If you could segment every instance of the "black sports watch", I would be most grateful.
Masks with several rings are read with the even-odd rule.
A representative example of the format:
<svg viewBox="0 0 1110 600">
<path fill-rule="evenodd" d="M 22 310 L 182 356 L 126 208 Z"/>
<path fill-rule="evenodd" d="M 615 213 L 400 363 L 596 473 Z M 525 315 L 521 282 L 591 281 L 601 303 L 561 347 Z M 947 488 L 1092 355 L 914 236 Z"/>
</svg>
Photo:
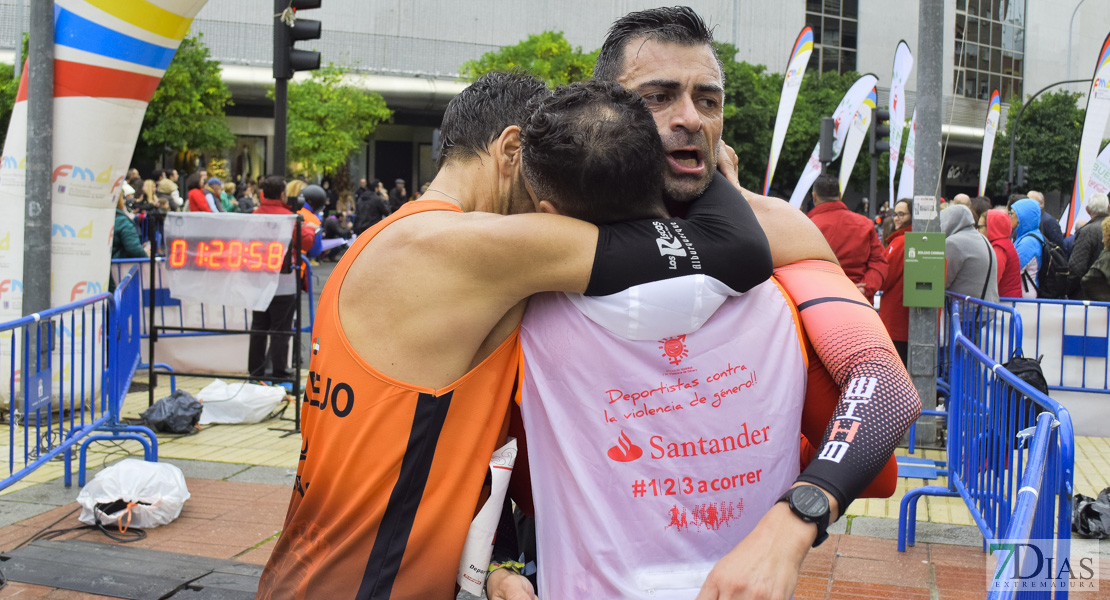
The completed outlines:
<svg viewBox="0 0 1110 600">
<path fill-rule="evenodd" d="M 809 485 L 802 485 L 789 489 L 775 503 L 787 502 L 792 512 L 802 520 L 808 523 L 814 523 L 817 527 L 817 536 L 811 547 L 817 547 L 826 540 L 828 536 L 827 529 L 830 518 L 830 505 L 825 493 L 815 486 Z"/>
</svg>

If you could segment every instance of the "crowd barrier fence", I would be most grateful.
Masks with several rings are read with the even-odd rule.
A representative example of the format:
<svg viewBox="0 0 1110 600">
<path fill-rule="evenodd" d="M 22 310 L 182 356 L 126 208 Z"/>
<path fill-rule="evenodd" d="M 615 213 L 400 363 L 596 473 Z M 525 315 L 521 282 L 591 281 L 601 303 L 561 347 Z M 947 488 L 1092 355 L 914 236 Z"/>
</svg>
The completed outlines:
<svg viewBox="0 0 1110 600">
<path fill-rule="evenodd" d="M 1030 358 L 1044 357 L 1042 368 L 1050 389 L 1073 392 L 1110 394 L 1110 364 L 1107 359 L 1110 354 L 1110 302 L 1036 299 L 1003 299 L 1012 306 L 1025 324 L 1022 342 Z"/>
<path fill-rule="evenodd" d="M 979 347 L 964 333 L 965 327 L 978 334 L 979 343 L 985 343 L 994 319 L 999 314 L 980 310 L 977 319 L 964 318 L 965 305 L 972 315 L 981 304 L 954 297 L 948 308 L 950 315 L 947 353 L 951 360 L 949 375 L 950 394 L 947 410 L 947 485 L 922 487 L 908 491 L 901 502 L 898 545 L 900 551 L 915 543 L 917 501 L 924 495 L 961 497 L 986 540 L 1001 539 L 1008 535 L 1021 536 L 1030 532 L 1038 539 L 1056 539 L 1056 563 L 1068 557 L 1074 468 L 1074 437 L 1071 416 L 1065 407 L 1030 386 L 1004 368 L 996 358 Z M 1031 512 L 1023 495 L 1028 471 L 1037 469 L 1037 456 L 1032 450 L 1040 444 L 1047 445 L 1044 474 L 1034 492 L 1040 500 Z M 1051 439 L 1038 438 L 1034 428 L 1040 415 L 1045 413 L 1052 418 Z M 1066 598 L 1066 590 L 1057 590 L 1057 598 Z M 1006 350 L 1005 343 L 995 346 L 996 352 Z"/>
<path fill-rule="evenodd" d="M 4 388 L 7 404 L 2 414 L 7 426 L 8 473 L 0 482 L 0 489 L 5 489 L 60 455 L 65 459 L 64 480 L 66 486 L 71 485 L 73 449 L 80 444 L 79 485 L 84 484 L 87 447 L 92 441 L 134 439 L 143 445 L 145 460 L 157 461 L 157 439 L 147 427 L 128 425 L 120 420 L 120 410 L 132 377 L 140 362 L 141 303 L 137 268 L 123 276 L 115 293 L 105 293 L 37 313 L 0 325 L 0 343 L 6 346 L 8 379 Z"/>
</svg>

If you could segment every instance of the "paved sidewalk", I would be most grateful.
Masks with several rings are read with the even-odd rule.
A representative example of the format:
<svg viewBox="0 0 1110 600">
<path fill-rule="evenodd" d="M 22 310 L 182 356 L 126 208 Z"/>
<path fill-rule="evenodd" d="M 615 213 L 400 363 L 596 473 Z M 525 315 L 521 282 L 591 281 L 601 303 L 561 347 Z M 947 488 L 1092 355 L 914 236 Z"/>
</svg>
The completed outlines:
<svg viewBox="0 0 1110 600">
<path fill-rule="evenodd" d="M 179 519 L 167 526 L 149 530 L 147 538 L 130 546 L 264 565 L 280 531 L 291 489 L 300 446 L 300 436 L 287 434 L 292 422 L 271 421 L 259 424 L 210 426 L 190 436 L 159 435 L 160 460 L 178 465 L 185 473 L 191 495 Z M 811 553 L 804 564 L 796 595 L 799 600 L 853 598 L 911 599 L 984 598 L 986 558 L 981 549 L 981 539 L 961 500 L 942 498 L 923 498 L 918 515 L 918 545 L 901 554 L 896 549 L 898 502 L 906 489 L 928 484 L 943 485 L 943 481 L 902 480 L 893 499 L 857 501 L 833 528 L 829 541 Z M 8 552 L 43 530 L 77 527 L 77 486 L 67 489 L 61 484 L 62 464 L 56 460 L 0 494 L 0 551 Z M 1110 484 L 1110 439 L 1077 438 L 1076 491 L 1090 496 Z M 90 447 L 90 474 L 128 455 L 141 456 L 141 447 L 135 441 L 120 444 L 96 443 Z M 0 592 L 0 598 L 101 598 L 94 595 L 12 582 Z M 1110 542 L 1101 545 L 1102 592 L 1073 594 L 1072 598 L 1110 598 Z M 135 417 L 148 406 L 146 392 L 129 394 L 123 412 L 125 417 Z M 99 532 L 89 530 L 66 533 L 57 540 L 74 539 L 107 544 L 118 544 Z M 182 377 L 179 387 L 195 392 L 211 380 Z M 162 377 L 155 397 L 169 395 L 168 378 Z M 926 451 L 917 456 L 944 459 L 940 451 Z"/>
</svg>

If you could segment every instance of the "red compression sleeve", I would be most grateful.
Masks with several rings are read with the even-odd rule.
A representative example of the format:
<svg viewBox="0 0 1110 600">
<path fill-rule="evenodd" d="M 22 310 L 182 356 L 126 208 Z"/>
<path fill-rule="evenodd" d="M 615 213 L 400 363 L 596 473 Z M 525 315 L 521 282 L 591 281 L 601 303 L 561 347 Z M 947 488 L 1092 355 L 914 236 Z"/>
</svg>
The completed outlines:
<svg viewBox="0 0 1110 600">
<path fill-rule="evenodd" d="M 792 264 L 776 270 L 775 276 L 795 302 L 804 328 L 815 351 L 840 390 L 839 400 L 814 459 L 798 479 L 820 486 L 837 498 L 841 515 L 882 470 L 904 432 L 920 413 L 920 399 L 877 314 L 839 267 L 829 262 L 811 260 Z"/>
</svg>

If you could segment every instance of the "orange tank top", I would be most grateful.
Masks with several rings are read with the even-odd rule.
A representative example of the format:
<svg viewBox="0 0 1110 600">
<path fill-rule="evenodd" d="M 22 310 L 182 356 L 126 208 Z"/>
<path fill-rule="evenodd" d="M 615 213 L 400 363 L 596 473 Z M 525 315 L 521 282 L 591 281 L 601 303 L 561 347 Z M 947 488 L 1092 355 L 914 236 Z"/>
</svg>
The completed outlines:
<svg viewBox="0 0 1110 600">
<path fill-rule="evenodd" d="M 338 313 L 338 293 L 354 259 L 378 232 L 403 217 L 430 210 L 460 210 L 450 203 L 430 200 L 410 203 L 357 238 L 323 288 L 314 325 L 310 369 L 303 408 L 300 462 L 284 527 L 261 578 L 258 599 L 329 598 L 446 600 L 455 597 L 455 578 L 467 531 L 480 503 L 490 456 L 506 437 L 509 403 L 515 387 L 519 346 L 519 329 L 511 334 L 487 359 L 449 386 L 438 391 L 397 381 L 377 371 L 355 353 L 341 329 Z"/>
</svg>

